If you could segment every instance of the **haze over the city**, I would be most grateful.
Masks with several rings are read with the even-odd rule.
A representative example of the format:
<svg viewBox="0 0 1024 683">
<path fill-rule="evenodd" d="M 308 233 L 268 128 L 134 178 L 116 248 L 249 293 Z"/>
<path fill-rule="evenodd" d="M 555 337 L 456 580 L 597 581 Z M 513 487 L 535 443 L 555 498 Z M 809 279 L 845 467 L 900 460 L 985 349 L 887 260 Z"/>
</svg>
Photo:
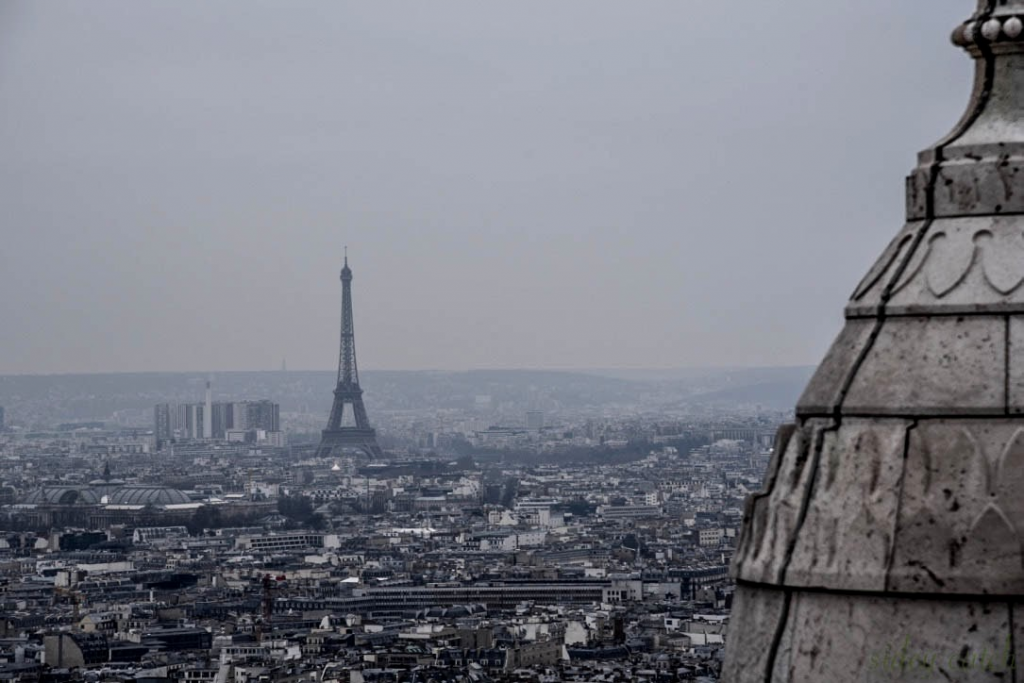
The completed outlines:
<svg viewBox="0 0 1024 683">
<path fill-rule="evenodd" d="M 326 368 L 336 364 L 343 245 L 350 247 L 360 365 L 365 369 L 668 367 L 718 365 L 803 365 L 817 363 L 841 326 L 841 308 L 857 282 L 903 222 L 902 178 L 922 150 L 956 122 L 966 100 L 971 64 L 946 38 L 966 14 L 963 0 L 893 1 L 754 3 L 579 2 L 257 3 L 0 3 L 0 291 L 0 374 L 215 369 Z"/>
</svg>

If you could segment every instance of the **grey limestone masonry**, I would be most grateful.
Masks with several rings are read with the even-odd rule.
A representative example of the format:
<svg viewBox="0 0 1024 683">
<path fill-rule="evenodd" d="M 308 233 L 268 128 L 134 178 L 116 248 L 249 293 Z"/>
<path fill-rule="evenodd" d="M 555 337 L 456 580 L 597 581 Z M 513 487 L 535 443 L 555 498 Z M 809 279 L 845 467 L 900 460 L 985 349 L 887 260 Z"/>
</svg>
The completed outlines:
<svg viewBox="0 0 1024 683">
<path fill-rule="evenodd" d="M 1024 0 L 981 0 L 974 16 L 955 29 L 952 40 L 976 61 L 976 84 L 964 117 L 949 135 L 921 154 L 907 181 L 907 222 L 854 291 L 846 308 L 847 323 L 798 402 L 796 424 L 781 429 L 763 491 L 749 498 L 732 571 L 738 585 L 728 635 L 723 679 L 726 683 L 925 680 L 958 681 L 1024 681 L 1017 664 L 1024 647 L 1024 401 Z"/>
</svg>

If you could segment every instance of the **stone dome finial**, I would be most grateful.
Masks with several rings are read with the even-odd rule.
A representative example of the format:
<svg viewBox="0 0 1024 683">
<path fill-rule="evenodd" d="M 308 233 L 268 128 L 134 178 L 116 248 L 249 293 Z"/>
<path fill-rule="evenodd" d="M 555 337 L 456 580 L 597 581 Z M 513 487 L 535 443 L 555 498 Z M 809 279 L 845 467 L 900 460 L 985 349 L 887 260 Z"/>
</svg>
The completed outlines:
<svg viewBox="0 0 1024 683">
<path fill-rule="evenodd" d="M 982 56 L 986 47 L 999 51 L 1018 50 L 1024 47 L 1021 36 L 1024 32 L 1024 1 L 1016 0 L 993 2 L 982 0 L 976 13 L 953 31 L 952 39 L 955 44 L 966 49 L 976 56 Z"/>
<path fill-rule="evenodd" d="M 732 570 L 737 580 L 722 683 L 891 680 L 1009 680 L 1014 661 L 1024 661 L 1024 620 L 1020 600 L 1024 586 L 1024 286 L 1024 0 L 983 0 L 974 16 L 954 32 L 954 40 L 976 59 L 974 90 L 965 115 L 949 134 L 921 153 L 907 181 L 907 222 L 857 287 L 845 309 L 847 322 L 796 405 L 796 423 L 781 428 L 763 491 L 749 498 Z M 987 651 L 992 668 L 966 670 Z M 900 647 L 929 659 L 898 660 Z"/>
<path fill-rule="evenodd" d="M 974 16 L 954 30 L 952 38 L 955 44 L 965 48 L 977 62 L 974 90 L 964 116 L 951 133 L 919 155 L 919 165 L 907 180 L 907 215 L 909 220 L 952 216 L 1006 214 L 1024 210 L 1024 193 L 1013 192 L 1012 183 L 1024 157 L 1024 127 L 1020 126 L 1024 110 L 1024 0 L 983 1 Z"/>
</svg>

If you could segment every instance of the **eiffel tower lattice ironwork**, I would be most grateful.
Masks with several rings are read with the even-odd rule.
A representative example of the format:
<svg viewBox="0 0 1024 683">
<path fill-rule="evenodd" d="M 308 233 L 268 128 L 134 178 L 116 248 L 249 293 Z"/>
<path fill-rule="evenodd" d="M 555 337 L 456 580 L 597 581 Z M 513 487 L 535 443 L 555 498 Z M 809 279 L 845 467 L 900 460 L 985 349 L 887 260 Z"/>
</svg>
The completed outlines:
<svg viewBox="0 0 1024 683">
<path fill-rule="evenodd" d="M 346 254 L 341 276 L 342 288 L 342 311 L 339 365 L 333 405 L 326 429 L 322 430 L 322 437 L 316 456 L 327 457 L 338 454 L 347 449 L 359 450 L 372 457 L 379 457 L 383 454 L 377 442 L 375 430 L 370 427 L 362 397 L 362 390 L 359 385 L 355 346 L 351 290 L 352 272 L 349 267 Z"/>
</svg>

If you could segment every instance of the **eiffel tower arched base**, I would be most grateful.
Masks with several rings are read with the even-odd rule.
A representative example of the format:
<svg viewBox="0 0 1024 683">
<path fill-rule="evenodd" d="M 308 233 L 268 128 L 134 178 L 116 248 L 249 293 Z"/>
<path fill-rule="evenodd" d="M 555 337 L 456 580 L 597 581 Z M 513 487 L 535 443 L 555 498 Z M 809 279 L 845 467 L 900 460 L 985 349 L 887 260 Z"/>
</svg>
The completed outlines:
<svg viewBox="0 0 1024 683">
<path fill-rule="evenodd" d="M 316 455 L 320 458 L 340 457 L 345 450 L 358 450 L 372 458 L 383 458 L 383 452 L 377 443 L 374 429 L 343 428 L 335 430 L 323 430 L 321 442 L 318 447 Z"/>
</svg>

